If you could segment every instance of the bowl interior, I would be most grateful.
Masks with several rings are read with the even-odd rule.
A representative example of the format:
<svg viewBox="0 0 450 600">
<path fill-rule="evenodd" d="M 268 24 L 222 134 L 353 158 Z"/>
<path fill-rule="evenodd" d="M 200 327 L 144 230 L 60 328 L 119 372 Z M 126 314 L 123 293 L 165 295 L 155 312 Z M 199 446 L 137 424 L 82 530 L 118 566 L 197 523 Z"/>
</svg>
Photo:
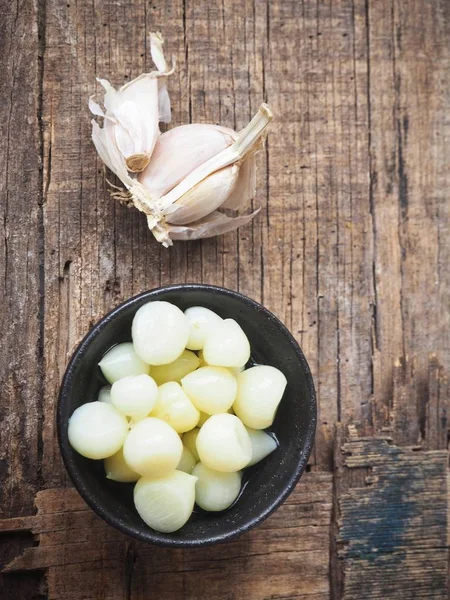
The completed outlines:
<svg viewBox="0 0 450 600">
<path fill-rule="evenodd" d="M 200 545 L 225 540 L 252 527 L 271 513 L 292 490 L 306 465 L 314 438 L 316 419 L 316 404 L 312 379 L 305 359 L 294 339 L 277 318 L 257 303 L 237 293 L 220 288 L 193 284 L 167 287 L 151 291 L 131 299 L 110 313 L 95 326 L 79 346 L 69 365 L 62 385 L 58 410 L 58 432 L 63 459 L 77 489 L 92 508 L 110 524 L 135 537 L 149 542 L 182 547 Z M 131 340 L 130 332 L 133 317 L 138 308 L 150 300 L 165 300 L 173 303 L 183 310 L 194 305 L 204 306 L 218 313 L 222 318 L 235 318 L 245 331 L 251 343 L 253 362 L 275 366 L 285 374 L 288 384 L 271 430 L 279 440 L 279 448 L 260 463 L 246 470 L 245 484 L 238 500 L 232 507 L 222 513 L 208 513 L 197 509 L 189 521 L 180 531 L 170 534 L 157 533 L 149 528 L 139 517 L 133 505 L 133 485 L 113 482 L 105 478 L 102 461 L 92 461 L 77 454 L 69 445 L 67 433 L 69 417 L 80 404 L 96 400 L 99 389 L 106 384 L 97 365 L 104 353 L 115 344 Z"/>
</svg>

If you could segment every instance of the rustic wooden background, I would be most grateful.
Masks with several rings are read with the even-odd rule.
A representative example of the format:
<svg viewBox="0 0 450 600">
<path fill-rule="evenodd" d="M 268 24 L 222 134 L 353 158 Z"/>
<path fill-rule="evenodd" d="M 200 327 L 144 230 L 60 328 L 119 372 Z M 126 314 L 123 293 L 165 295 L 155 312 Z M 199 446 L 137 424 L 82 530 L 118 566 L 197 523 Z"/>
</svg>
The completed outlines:
<svg viewBox="0 0 450 600">
<path fill-rule="evenodd" d="M 0 0 L 0 155 L 3 241 L 0 245 L 1 292 L 0 562 L 3 570 L 1 599 L 128 600 L 284 600 L 448 598 L 449 551 L 448 465 L 450 333 L 450 1 L 436 0 Z M 55 440 L 54 411 L 59 385 L 70 351 L 98 318 L 127 297 L 163 283 L 203 281 L 239 290 L 265 304 L 288 325 L 308 357 L 318 390 L 319 426 L 310 468 L 289 501 L 261 527 L 226 545 L 188 551 L 159 549 L 135 543 L 103 524 L 71 489 Z M 109 77 L 117 86 L 150 68 L 147 33 L 161 29 L 178 66 L 170 82 L 175 124 L 210 121 L 240 129 L 264 99 L 276 116 L 260 166 L 257 202 L 264 208 L 253 224 L 221 238 L 162 249 L 154 242 L 141 215 L 117 205 L 108 197 L 102 168 L 91 142 L 87 97 L 96 90 L 95 76 Z"/>
</svg>

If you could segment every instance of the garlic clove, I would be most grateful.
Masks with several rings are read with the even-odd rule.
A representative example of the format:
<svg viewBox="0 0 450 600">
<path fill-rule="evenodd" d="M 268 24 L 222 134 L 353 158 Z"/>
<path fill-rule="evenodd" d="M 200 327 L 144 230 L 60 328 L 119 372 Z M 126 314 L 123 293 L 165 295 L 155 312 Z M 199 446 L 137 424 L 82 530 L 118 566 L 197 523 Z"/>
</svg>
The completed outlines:
<svg viewBox="0 0 450 600">
<path fill-rule="evenodd" d="M 190 124 L 177 127 L 162 134 L 157 140 L 150 163 L 138 177 L 139 182 L 146 188 L 152 197 L 158 198 L 166 194 L 182 181 L 189 174 L 208 160 L 232 144 L 237 135 L 233 130 L 210 124 Z"/>
<path fill-rule="evenodd" d="M 250 222 L 259 212 L 260 208 L 250 214 L 236 217 L 230 217 L 217 211 L 215 211 L 203 219 L 185 226 L 178 226 L 172 225 L 168 226 L 168 234 L 171 240 L 184 240 L 182 241 L 203 239 L 221 235 L 228 232 L 233 231 Z"/>
<path fill-rule="evenodd" d="M 254 197 L 256 193 L 256 151 L 248 155 L 240 166 L 239 176 L 235 186 L 232 192 L 227 199 L 221 206 L 222 209 L 226 209 L 235 210 L 249 203 Z"/>
<path fill-rule="evenodd" d="M 194 222 L 203 218 L 218 208 L 228 199 L 234 188 L 238 179 L 239 173 L 239 169 L 238 165 L 234 164 L 217 171 L 210 175 L 183 195 L 179 200 L 165 211 L 167 222 L 172 224 L 179 225 L 188 224 Z"/>
</svg>

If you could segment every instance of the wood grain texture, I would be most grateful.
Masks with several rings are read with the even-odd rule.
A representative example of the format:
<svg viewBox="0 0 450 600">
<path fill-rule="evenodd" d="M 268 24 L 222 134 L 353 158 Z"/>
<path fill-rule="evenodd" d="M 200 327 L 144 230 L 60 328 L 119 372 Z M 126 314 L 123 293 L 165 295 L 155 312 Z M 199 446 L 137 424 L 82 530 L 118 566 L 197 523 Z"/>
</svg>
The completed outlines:
<svg viewBox="0 0 450 600">
<path fill-rule="evenodd" d="M 256 530 L 242 536 L 235 541 L 211 548 L 188 550 L 155 549 L 151 546 L 133 542 L 104 523 L 87 507 L 75 491 L 52 489 L 37 493 L 37 515 L 0 521 L 0 532 L 32 531 L 39 544 L 13 559 L 5 568 L 8 573 L 46 569 L 48 600 L 97 600 L 148 599 L 150 584 L 152 597 L 164 600 L 201 600 L 207 597 L 213 600 L 235 600 L 247 596 L 257 600 L 267 598 L 295 598 L 301 600 L 324 600 L 329 597 L 328 571 L 329 533 L 331 515 L 332 475 L 324 473 L 309 473 L 281 509 Z"/>
<path fill-rule="evenodd" d="M 341 588 L 335 596 L 347 600 L 385 598 L 402 600 L 428 598 L 444 599 L 448 597 L 449 524 L 448 513 L 449 490 L 448 485 L 448 451 L 418 451 L 393 445 L 391 440 L 384 438 L 359 438 L 351 427 L 350 434 L 340 451 L 343 455 L 339 477 L 337 559 L 341 563 Z M 348 474 L 354 469 L 365 474 L 358 482 L 352 481 Z"/>
<path fill-rule="evenodd" d="M 450 4 L 445 0 L 165 0 L 161 2 L 106 0 L 0 0 L 0 52 L 3 68 L 0 90 L 0 192 L 4 241 L 0 250 L 2 344 L 0 350 L 1 400 L 0 511 L 15 532 L 1 535 L 1 565 L 23 560 L 27 570 L 5 576 L 1 598 L 53 597 L 80 598 L 79 585 L 95 598 L 145 599 L 150 580 L 161 597 L 195 598 L 207 588 L 214 598 L 321 598 L 357 594 L 358 568 L 369 567 L 361 556 L 343 555 L 342 540 L 360 535 L 350 527 L 353 507 L 364 507 L 369 466 L 345 465 L 340 448 L 346 436 L 335 437 L 336 423 L 354 424 L 361 436 L 390 436 L 403 462 L 411 455 L 419 471 L 426 473 L 425 457 L 443 457 L 448 444 L 450 345 L 450 204 L 448 200 L 450 131 Z M 120 538 L 82 507 L 72 492 L 55 492 L 70 485 L 58 452 L 53 417 L 59 385 L 71 351 L 96 320 L 127 297 L 158 285 L 185 281 L 213 283 L 239 290 L 266 305 L 286 323 L 300 343 L 311 366 L 318 394 L 319 425 L 306 487 L 262 528 L 231 544 L 185 556 L 179 552 L 155 554 Z M 218 238 L 161 249 L 151 236 L 141 215 L 114 203 L 109 196 L 102 167 L 91 142 L 87 98 L 98 90 L 95 77 L 108 77 L 116 87 L 151 68 L 147 34 L 158 29 L 165 35 L 167 54 L 176 56 L 177 68 L 169 83 L 174 126 L 188 122 L 213 122 L 240 129 L 264 99 L 276 115 L 265 152 L 260 155 L 257 199 L 263 210 L 250 226 Z M 379 575 L 386 569 L 386 585 L 394 585 L 395 569 L 387 554 L 395 555 L 413 579 L 427 581 L 429 561 L 435 557 L 439 564 L 435 597 L 442 597 L 449 587 L 442 568 L 448 541 L 432 538 L 427 549 L 406 551 L 395 545 L 371 564 L 366 599 L 380 597 Z M 26 533 L 17 537 L 20 517 L 39 538 L 38 548 Z M 325 524 L 333 500 L 333 529 Z M 30 517 L 36 490 L 39 515 Z M 351 498 L 339 522 L 340 501 Z M 48 594 L 38 569 L 47 569 Z M 78 522 L 83 515 L 93 532 Z M 418 447 L 420 451 L 401 450 L 401 446 Z M 236 577 L 240 587 L 226 587 Z M 333 498 L 329 479 L 334 468 Z M 399 484 L 401 473 L 388 475 Z M 315 502 L 321 488 L 326 496 Z"/>
</svg>

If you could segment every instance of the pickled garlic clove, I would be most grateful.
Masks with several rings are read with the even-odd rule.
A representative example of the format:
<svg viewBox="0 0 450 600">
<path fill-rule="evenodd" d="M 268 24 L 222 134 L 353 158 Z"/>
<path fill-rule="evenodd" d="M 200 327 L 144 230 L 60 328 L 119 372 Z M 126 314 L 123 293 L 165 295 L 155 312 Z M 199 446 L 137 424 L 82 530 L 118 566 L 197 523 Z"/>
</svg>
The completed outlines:
<svg viewBox="0 0 450 600">
<path fill-rule="evenodd" d="M 85 404 L 77 408 L 69 419 L 68 430 L 68 438 L 71 445 L 78 453 L 87 458 L 96 459 L 103 459 L 113 455 L 122 447 L 128 432 L 128 423 L 126 418 L 110 404 L 98 401 Z"/>
<path fill-rule="evenodd" d="M 246 364 L 250 357 L 250 344 L 246 335 L 238 323 L 233 319 L 224 319 L 206 339 L 203 350 L 203 357 L 207 364 L 225 367 L 241 367 Z"/>
<path fill-rule="evenodd" d="M 197 505 L 201 508 L 207 511 L 221 511 L 230 507 L 235 501 L 240 494 L 242 476 L 240 472 L 221 472 L 210 469 L 200 462 L 193 468 L 192 475 L 197 476 L 197 481 L 195 485 L 195 500 Z"/>
<path fill-rule="evenodd" d="M 143 476 L 152 477 L 158 477 L 166 475 L 175 470 L 181 458 L 183 445 L 180 438 L 173 428 L 164 421 L 152 417 L 148 417 L 135 424 L 126 437 L 124 445 L 124 458 L 130 468 Z"/>
<path fill-rule="evenodd" d="M 182 456 L 178 465 L 177 468 L 178 471 L 182 471 L 187 473 L 191 473 L 197 461 L 191 451 L 185 446 L 183 446 Z"/>
<path fill-rule="evenodd" d="M 197 427 L 183 434 L 183 443 L 190 451 L 194 457 L 197 463 L 200 459 L 197 449 L 196 442 L 200 429 Z"/>
<path fill-rule="evenodd" d="M 111 397 L 111 386 L 103 386 L 100 390 L 97 399 L 97 401 L 101 402 L 105 402 L 111 404 L 112 404 Z"/>
<path fill-rule="evenodd" d="M 273 422 L 277 408 L 281 400 L 287 384 L 287 380 L 283 373 L 276 368 L 271 366 L 264 366 L 260 365 L 248 369 L 243 372 L 237 377 L 238 387 L 237 397 L 233 405 L 233 408 L 236 414 L 246 426 L 255 429 L 264 429 L 270 426 Z"/>
<path fill-rule="evenodd" d="M 127 377 L 113 383 L 111 390 L 111 400 L 113 405 L 123 414 L 130 417 L 134 420 L 139 420 L 149 415 L 156 403 L 158 388 L 153 378 L 148 375 L 144 374 L 136 376 Z"/>
<path fill-rule="evenodd" d="M 205 366 L 194 371 L 182 379 L 181 384 L 183 389 L 197 409 L 208 414 L 216 414 L 226 412 L 232 405 L 235 399 L 237 391 L 237 380 L 226 368 L 220 367 Z"/>
<path fill-rule="evenodd" d="M 174 382 L 169 382 L 162 385 L 158 388 L 157 400 L 151 416 L 158 418 L 167 422 L 176 432 L 181 433 L 187 432 L 193 429 L 198 423 L 200 417 L 200 413 L 178 383 Z"/>
<path fill-rule="evenodd" d="M 151 365 L 162 365 L 172 363 L 181 355 L 187 343 L 189 332 L 189 325 L 183 312 L 175 305 L 162 301 L 154 301 L 146 304 L 137 311 L 132 322 L 132 337 L 135 350 L 137 354 L 143 360 Z"/>
<path fill-rule="evenodd" d="M 210 309 L 200 306 L 193 306 L 184 311 L 189 324 L 189 338 L 186 346 L 191 350 L 202 350 L 206 339 L 222 321 L 222 318 Z"/>
<path fill-rule="evenodd" d="M 134 489 L 134 502 L 137 511 L 146 524 L 158 532 L 171 533 L 181 528 L 191 516 L 195 500 L 195 489 L 196 477 L 177 470 L 168 475 L 155 479 L 143 477 L 138 481 Z"/>
<path fill-rule="evenodd" d="M 200 360 L 197 355 L 189 350 L 184 350 L 178 358 L 173 362 L 168 364 L 152 367 L 150 373 L 158 386 L 168 382 L 180 382 L 182 378 L 198 368 L 200 364 Z"/>
<path fill-rule="evenodd" d="M 104 376 L 107 380 L 111 384 L 125 377 L 149 373 L 150 366 L 141 359 L 136 353 L 132 343 L 121 343 L 110 349 L 101 359 L 99 366 Z"/>
<path fill-rule="evenodd" d="M 278 446 L 277 441 L 269 434 L 262 430 L 258 430 L 246 427 L 248 433 L 252 444 L 252 458 L 247 466 L 251 466 L 259 462 L 275 450 Z"/>
<path fill-rule="evenodd" d="M 232 472 L 238 471 L 247 466 L 252 457 L 252 447 L 250 438 L 245 428 L 240 419 L 233 415 L 226 413 L 211 416 L 205 423 L 199 432 L 196 442 L 197 449 L 200 460 L 203 464 L 211 469 L 223 472 Z"/>
<path fill-rule="evenodd" d="M 123 447 L 117 452 L 104 460 L 104 466 L 107 479 L 119 482 L 136 482 L 141 476 L 135 472 L 129 467 L 124 458 L 123 451 Z"/>
</svg>

